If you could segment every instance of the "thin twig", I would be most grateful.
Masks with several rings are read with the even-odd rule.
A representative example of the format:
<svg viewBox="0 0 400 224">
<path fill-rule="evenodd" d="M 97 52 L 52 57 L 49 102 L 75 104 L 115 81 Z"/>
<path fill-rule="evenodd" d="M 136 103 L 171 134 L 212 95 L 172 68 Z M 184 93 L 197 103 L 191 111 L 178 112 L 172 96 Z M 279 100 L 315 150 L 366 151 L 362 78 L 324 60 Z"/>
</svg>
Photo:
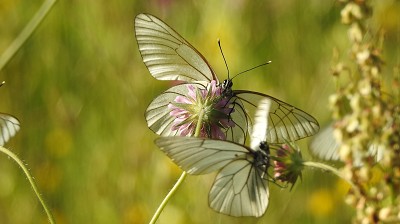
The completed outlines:
<svg viewBox="0 0 400 224">
<path fill-rule="evenodd" d="M 157 209 L 152 218 L 149 224 L 155 224 L 164 208 L 170 199 L 174 194 L 179 187 L 183 182 L 187 175 L 188 174 L 184 171 L 173 187 L 168 193 Z M 195 131 L 194 137 L 198 137 L 200 134 L 204 112 L 202 109 L 199 115 L 198 120 Z"/>
<path fill-rule="evenodd" d="M 51 212 L 43 199 L 40 194 L 32 176 L 24 164 L 14 153 L 7 149 L 1 146 L 0 147 L 0 151 L 2 152 L 14 160 L 19 166 L 22 169 L 31 185 L 36 195 L 45 211 L 47 215 L 48 219 L 51 224 L 54 224 L 55 222 Z"/>
</svg>

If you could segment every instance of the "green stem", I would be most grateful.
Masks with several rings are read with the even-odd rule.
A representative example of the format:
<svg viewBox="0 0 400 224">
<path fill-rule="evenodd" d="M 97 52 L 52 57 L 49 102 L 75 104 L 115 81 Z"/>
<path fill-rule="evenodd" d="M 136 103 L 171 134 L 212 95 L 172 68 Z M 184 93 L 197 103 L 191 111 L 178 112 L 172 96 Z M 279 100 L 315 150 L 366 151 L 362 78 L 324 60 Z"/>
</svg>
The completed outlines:
<svg viewBox="0 0 400 224">
<path fill-rule="evenodd" d="M 317 168 L 328 171 L 332 172 L 334 174 L 344 180 L 351 185 L 352 188 L 355 189 L 355 187 L 354 183 L 350 180 L 346 178 L 335 168 L 331 166 L 321 163 L 309 161 L 307 161 L 303 162 L 304 167 L 305 166 Z"/>
<path fill-rule="evenodd" d="M 199 137 L 202 125 L 202 122 L 204 114 L 204 110 L 201 110 L 198 118 L 198 122 L 197 122 L 195 131 L 194 136 L 195 137 Z"/>
<path fill-rule="evenodd" d="M 173 187 L 169 192 L 161 203 L 156 211 L 153 216 L 149 224 L 155 224 L 164 208 L 170 199 L 174 194 L 179 187 L 183 182 L 187 175 L 188 174 L 184 171 L 179 178 Z M 204 113 L 203 110 L 201 110 L 196 126 L 194 137 L 199 137 L 202 124 L 202 121 Z"/>
<path fill-rule="evenodd" d="M 48 13 L 56 2 L 56 0 L 48 0 L 43 3 L 41 7 L 36 13 L 25 27 L 18 36 L 10 45 L 1 56 L 0 59 L 0 72 L 3 68 L 10 60 L 26 41 L 32 34 L 43 20 Z"/>
<path fill-rule="evenodd" d="M 36 195 L 44 209 L 48 217 L 49 222 L 52 224 L 56 223 L 55 222 L 51 213 L 48 207 L 45 202 L 42 198 L 33 179 L 32 175 L 31 175 L 26 167 L 20 159 L 13 153 L 9 150 L 1 146 L 0 147 L 0 151 L 4 153 L 11 158 L 18 164 L 25 174 L 33 189 Z"/>
</svg>

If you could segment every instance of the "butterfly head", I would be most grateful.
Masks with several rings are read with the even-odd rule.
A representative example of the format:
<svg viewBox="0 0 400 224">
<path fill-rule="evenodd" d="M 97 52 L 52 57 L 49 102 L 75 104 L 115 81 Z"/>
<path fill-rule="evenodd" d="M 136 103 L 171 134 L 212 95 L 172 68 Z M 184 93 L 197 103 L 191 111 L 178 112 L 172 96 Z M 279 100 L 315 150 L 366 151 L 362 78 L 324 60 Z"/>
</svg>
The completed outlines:
<svg viewBox="0 0 400 224">
<path fill-rule="evenodd" d="M 225 79 L 222 84 L 222 91 L 223 89 L 222 95 L 226 96 L 230 96 L 232 93 L 232 88 L 233 84 L 232 79 Z"/>
<path fill-rule="evenodd" d="M 262 150 L 269 153 L 270 149 L 269 151 L 269 146 L 267 142 L 265 141 L 261 141 L 259 146 L 261 150 Z"/>
</svg>

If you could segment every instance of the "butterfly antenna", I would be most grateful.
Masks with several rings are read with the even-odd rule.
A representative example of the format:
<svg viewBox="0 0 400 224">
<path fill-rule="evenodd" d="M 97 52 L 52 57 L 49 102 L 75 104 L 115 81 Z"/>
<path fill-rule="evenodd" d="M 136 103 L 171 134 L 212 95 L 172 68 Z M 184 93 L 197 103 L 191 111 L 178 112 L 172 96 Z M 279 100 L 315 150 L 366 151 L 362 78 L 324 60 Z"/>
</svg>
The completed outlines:
<svg viewBox="0 0 400 224">
<path fill-rule="evenodd" d="M 0 87 L 4 85 L 5 83 L 5 81 L 3 81 L 0 83 Z"/>
<path fill-rule="evenodd" d="M 268 61 L 264 63 L 251 68 L 241 72 L 235 75 L 232 79 L 233 79 L 239 75 L 240 75 L 247 72 L 257 68 L 263 66 L 267 65 L 271 63 L 271 61 Z"/>
<path fill-rule="evenodd" d="M 228 80 L 230 76 L 229 77 L 229 73 L 230 75 L 228 65 L 224 55 L 223 52 L 220 41 L 220 39 L 218 39 L 218 43 L 220 50 L 221 53 L 225 64 L 227 69 L 228 75 Z"/>
</svg>

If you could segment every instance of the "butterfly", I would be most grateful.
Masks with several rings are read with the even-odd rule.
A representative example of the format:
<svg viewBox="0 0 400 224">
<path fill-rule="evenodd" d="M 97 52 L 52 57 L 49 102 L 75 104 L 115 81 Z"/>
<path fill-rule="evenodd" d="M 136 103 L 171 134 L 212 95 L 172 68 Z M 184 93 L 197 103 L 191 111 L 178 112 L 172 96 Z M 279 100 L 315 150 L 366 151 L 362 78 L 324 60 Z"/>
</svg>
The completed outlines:
<svg viewBox="0 0 400 224">
<path fill-rule="evenodd" d="M 268 98 L 264 98 L 259 104 L 255 114 L 255 123 L 252 129 L 251 147 L 248 147 L 234 142 L 228 141 L 189 137 L 159 137 L 155 142 L 158 147 L 164 152 L 180 167 L 188 173 L 194 175 L 207 174 L 214 171 L 219 171 L 209 193 L 209 206 L 216 211 L 228 215 L 237 217 L 244 216 L 248 216 L 261 217 L 265 212 L 269 202 L 268 169 L 270 166 L 270 154 L 269 145 L 267 141 L 268 114 L 274 101 Z"/>
<path fill-rule="evenodd" d="M 2 113 L 0 113 L 0 146 L 4 146 L 5 143 L 12 137 L 13 137 L 20 128 L 20 124 L 18 120 L 14 117 L 10 115 Z"/>
<path fill-rule="evenodd" d="M 230 102 L 234 108 L 234 112 L 229 115 L 235 126 L 225 129 L 226 139 L 243 144 L 246 140 L 249 132 L 248 128 L 252 126 L 253 121 L 249 115 L 253 112 L 260 101 L 264 99 L 269 99 L 271 103 L 271 107 L 269 116 L 269 124 L 267 132 L 267 141 L 271 143 L 283 143 L 287 141 L 293 141 L 313 135 L 319 130 L 319 125 L 316 119 L 307 113 L 291 105 L 273 97 L 258 92 L 254 92 L 246 90 L 232 90 L 232 80 L 228 78 L 221 83 L 212 68 L 203 55 L 172 28 L 156 17 L 148 14 L 138 14 L 135 19 L 135 32 L 139 50 L 141 54 L 143 61 L 153 77 L 159 80 L 179 80 L 185 83 L 173 86 L 157 97 L 150 104 L 145 113 L 146 120 L 149 128 L 157 134 L 163 136 L 173 136 L 178 135 L 178 132 L 172 128 L 174 119 L 170 114 L 169 104 L 175 100 L 177 96 L 183 96 L 187 95 L 188 86 L 192 85 L 200 89 L 206 89 L 208 84 L 213 80 L 217 81 L 218 85 L 223 89 L 224 97 L 228 97 Z"/>
<path fill-rule="evenodd" d="M 334 126 L 335 125 L 331 124 L 326 127 L 320 132 L 312 138 L 308 147 L 311 154 L 322 160 L 333 160 L 338 161 L 340 158 L 340 151 L 339 153 L 340 143 L 334 138 Z M 370 144 L 368 148 L 367 154 L 368 156 L 375 157 L 375 161 L 379 161 L 382 160 L 384 151 L 384 146 L 377 144 Z M 354 165 L 358 167 L 363 165 L 361 153 L 354 152 L 353 156 L 353 160 Z"/>
</svg>

